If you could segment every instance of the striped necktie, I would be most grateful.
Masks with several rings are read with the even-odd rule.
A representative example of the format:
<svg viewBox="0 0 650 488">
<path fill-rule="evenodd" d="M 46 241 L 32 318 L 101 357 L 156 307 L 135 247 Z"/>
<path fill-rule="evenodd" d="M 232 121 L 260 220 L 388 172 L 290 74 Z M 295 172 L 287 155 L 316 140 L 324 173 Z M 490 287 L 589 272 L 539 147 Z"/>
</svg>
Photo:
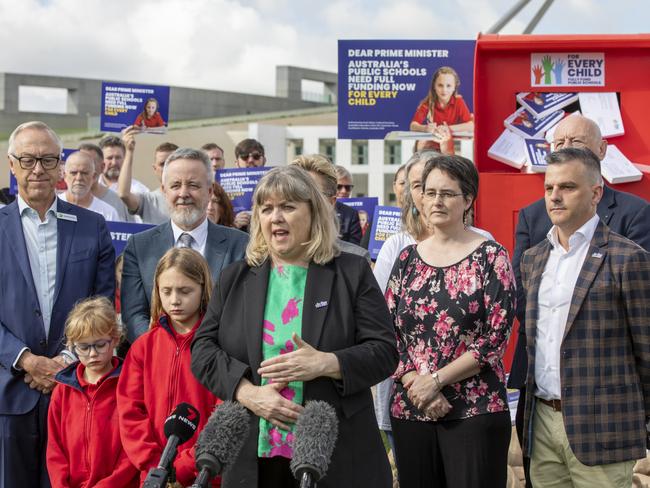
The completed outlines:
<svg viewBox="0 0 650 488">
<path fill-rule="evenodd" d="M 179 237 L 177 244 L 178 249 L 179 248 L 187 248 L 191 249 L 192 248 L 192 244 L 193 238 L 190 234 L 186 233 L 182 233 Z"/>
</svg>

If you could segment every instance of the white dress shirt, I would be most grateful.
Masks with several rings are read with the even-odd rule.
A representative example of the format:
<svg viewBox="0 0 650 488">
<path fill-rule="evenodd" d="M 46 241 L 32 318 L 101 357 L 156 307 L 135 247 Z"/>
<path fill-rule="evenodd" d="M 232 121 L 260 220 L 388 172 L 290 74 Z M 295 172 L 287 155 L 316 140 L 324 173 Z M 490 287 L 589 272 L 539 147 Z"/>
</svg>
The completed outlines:
<svg viewBox="0 0 650 488">
<path fill-rule="evenodd" d="M 171 223 L 174 239 L 174 247 L 179 247 L 179 239 L 182 233 L 190 234 L 193 239 L 191 246 L 191 248 L 201 253 L 205 258 L 205 252 L 208 230 L 208 219 L 206 217 L 202 223 L 191 231 L 185 231 L 176 225 L 172 219 Z"/>
<path fill-rule="evenodd" d="M 546 236 L 552 246 L 541 280 L 538 296 L 538 316 L 536 332 L 535 357 L 535 376 L 536 388 L 535 395 L 548 400 L 561 399 L 560 368 L 560 351 L 575 286 L 599 220 L 599 215 L 595 215 L 569 237 L 569 251 L 565 250 L 560 244 L 557 237 L 557 229 L 554 225 Z"/>
</svg>

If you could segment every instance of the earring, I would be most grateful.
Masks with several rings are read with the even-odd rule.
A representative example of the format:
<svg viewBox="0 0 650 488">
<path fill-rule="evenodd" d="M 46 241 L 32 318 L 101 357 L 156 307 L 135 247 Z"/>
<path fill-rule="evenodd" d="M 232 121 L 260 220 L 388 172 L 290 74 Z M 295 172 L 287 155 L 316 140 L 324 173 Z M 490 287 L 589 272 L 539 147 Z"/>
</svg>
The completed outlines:
<svg viewBox="0 0 650 488">
<path fill-rule="evenodd" d="M 411 210 L 413 216 L 416 217 L 417 217 L 419 213 L 418 209 L 417 209 L 414 205 Z"/>
<path fill-rule="evenodd" d="M 468 227 L 468 218 L 469 210 L 466 210 L 463 215 L 463 221 L 464 229 L 466 230 Z"/>
</svg>

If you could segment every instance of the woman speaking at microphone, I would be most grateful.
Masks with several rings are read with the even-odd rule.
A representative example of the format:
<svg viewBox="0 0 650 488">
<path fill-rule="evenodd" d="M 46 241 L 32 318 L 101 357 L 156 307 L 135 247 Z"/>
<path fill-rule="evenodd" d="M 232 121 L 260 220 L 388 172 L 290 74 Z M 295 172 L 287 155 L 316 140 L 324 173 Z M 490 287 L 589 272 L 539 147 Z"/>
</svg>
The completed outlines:
<svg viewBox="0 0 650 488">
<path fill-rule="evenodd" d="M 245 261 L 235 263 L 222 272 L 203 321 L 192 344 L 192 371 L 203 384 L 222 399 L 239 401 L 253 413 L 250 433 L 236 462 L 223 476 L 223 487 L 278 487 L 297 486 L 290 472 L 292 428 L 308 400 L 323 400 L 335 407 L 339 421 L 339 434 L 329 468 L 319 487 L 391 487 L 391 474 L 374 415 L 370 386 L 389 376 L 396 368 L 398 355 L 387 306 L 367 263 L 363 258 L 338 251 L 336 244 L 338 224 L 334 213 L 307 172 L 294 166 L 273 169 L 262 178 L 254 194 L 250 238 Z"/>
</svg>

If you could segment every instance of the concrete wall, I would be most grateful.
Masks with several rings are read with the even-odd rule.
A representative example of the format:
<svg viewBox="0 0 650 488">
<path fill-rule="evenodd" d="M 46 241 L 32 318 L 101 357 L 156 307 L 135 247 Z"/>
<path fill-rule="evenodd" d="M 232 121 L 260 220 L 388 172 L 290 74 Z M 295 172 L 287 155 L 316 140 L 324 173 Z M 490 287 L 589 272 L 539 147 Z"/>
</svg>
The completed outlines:
<svg viewBox="0 0 650 488">
<path fill-rule="evenodd" d="M 91 130 L 101 112 L 101 80 L 7 73 L 0 73 L 0 138 L 3 133 L 6 137 L 18 124 L 32 120 L 41 120 L 58 131 Z M 170 122 L 237 115 L 282 111 L 323 106 L 322 103 L 303 101 L 300 96 L 269 96 L 179 87 L 171 87 L 170 100 Z M 68 114 L 56 114 L 29 112 L 19 112 L 19 86 L 32 86 L 68 89 Z M 299 68 L 285 69 L 291 67 L 281 67 L 288 73 L 302 72 Z M 331 73 L 327 81 L 329 85 L 336 75 Z M 297 86 L 300 90 L 300 80 Z"/>
</svg>

